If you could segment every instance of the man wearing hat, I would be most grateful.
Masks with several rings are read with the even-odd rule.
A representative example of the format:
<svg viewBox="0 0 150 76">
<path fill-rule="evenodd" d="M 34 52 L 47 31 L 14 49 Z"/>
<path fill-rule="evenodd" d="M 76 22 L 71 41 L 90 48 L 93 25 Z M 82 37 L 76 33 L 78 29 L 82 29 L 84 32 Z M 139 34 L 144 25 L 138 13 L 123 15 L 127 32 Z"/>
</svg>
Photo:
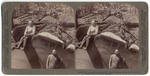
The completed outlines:
<svg viewBox="0 0 150 76">
<path fill-rule="evenodd" d="M 91 35 L 95 35 L 98 34 L 98 27 L 95 21 L 96 20 L 92 20 L 91 25 L 88 29 L 87 34 L 83 39 L 81 42 L 79 49 L 80 48 L 83 46 L 84 42 L 86 42 L 86 47 L 83 49 L 86 49 L 89 43 L 89 38 L 90 40 Z"/>
<path fill-rule="evenodd" d="M 123 59 L 119 53 L 118 49 L 116 49 L 114 53 L 114 55 L 113 53 L 110 57 L 109 64 L 109 69 L 117 69 L 121 68 L 122 62 L 123 64 Z"/>
<path fill-rule="evenodd" d="M 34 35 L 36 30 L 36 28 L 33 24 L 33 23 L 30 19 L 28 22 L 28 26 L 26 28 L 24 32 L 24 36 L 22 36 L 20 40 L 18 40 L 20 41 L 16 43 L 18 44 L 16 48 L 20 48 L 21 43 L 23 42 L 23 48 L 22 48 L 23 50 L 26 44 L 26 40 L 28 37 L 29 36 Z"/>
</svg>

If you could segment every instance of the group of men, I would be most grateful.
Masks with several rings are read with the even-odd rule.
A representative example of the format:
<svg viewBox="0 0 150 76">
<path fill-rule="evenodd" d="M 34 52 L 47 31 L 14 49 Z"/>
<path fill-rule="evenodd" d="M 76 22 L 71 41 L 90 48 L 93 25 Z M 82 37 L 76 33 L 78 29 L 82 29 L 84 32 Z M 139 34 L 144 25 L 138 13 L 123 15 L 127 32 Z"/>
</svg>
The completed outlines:
<svg viewBox="0 0 150 76">
<path fill-rule="evenodd" d="M 28 26 L 26 28 L 24 32 L 24 36 L 22 36 L 20 40 L 16 43 L 17 47 L 15 48 L 20 48 L 21 44 L 22 43 L 23 43 L 23 47 L 20 49 L 24 49 L 25 45 L 26 45 L 26 41 L 28 37 L 35 34 L 36 28 L 33 24 L 33 21 L 29 20 L 28 22 Z M 92 35 L 94 35 L 98 34 L 98 30 L 99 28 L 95 21 L 93 21 L 92 20 L 91 25 L 88 30 L 87 33 L 87 34 L 80 43 L 79 49 L 80 48 L 82 48 L 83 47 L 83 49 L 86 49 L 89 43 L 89 40 Z M 55 49 L 51 51 L 53 52 L 47 57 L 46 68 L 47 69 L 54 69 L 56 68 L 55 64 L 57 64 L 63 61 L 60 59 L 56 53 L 56 50 Z M 121 64 L 123 61 L 123 60 L 119 53 L 117 49 L 116 48 L 114 55 L 113 53 L 110 57 L 109 64 L 109 69 L 116 69 L 120 67 L 121 66 L 117 64 Z M 83 45 L 86 41 L 86 45 L 84 48 L 83 46 Z"/>
<path fill-rule="evenodd" d="M 24 49 L 26 44 L 27 39 L 29 36 L 33 36 L 34 35 L 36 31 L 36 27 L 33 23 L 33 21 L 29 20 L 28 23 L 28 25 L 25 29 L 24 34 L 20 39 L 19 41 L 15 43 L 15 47 L 12 48 L 20 49 Z M 57 54 L 55 49 L 53 49 L 51 54 L 49 55 L 48 55 L 46 63 L 46 69 L 57 69 L 61 66 L 62 68 L 62 64 L 64 69 L 66 67 L 64 66 L 62 61 L 58 55 Z M 21 48 L 21 45 L 23 42 L 23 46 Z"/>
<path fill-rule="evenodd" d="M 95 21 L 94 20 L 91 22 L 91 26 L 89 26 L 87 33 L 87 34 L 83 39 L 80 43 L 79 41 L 79 46 L 80 44 L 79 48 L 87 49 L 89 42 L 90 37 L 93 35 L 97 35 L 99 30 L 99 28 Z M 114 53 L 114 54 L 111 55 L 109 61 L 109 67 L 107 68 L 112 69 L 117 69 L 121 68 L 123 61 L 124 63 L 123 59 L 119 53 L 118 49 L 116 49 Z M 83 45 L 86 41 L 86 45 L 84 48 Z"/>
</svg>

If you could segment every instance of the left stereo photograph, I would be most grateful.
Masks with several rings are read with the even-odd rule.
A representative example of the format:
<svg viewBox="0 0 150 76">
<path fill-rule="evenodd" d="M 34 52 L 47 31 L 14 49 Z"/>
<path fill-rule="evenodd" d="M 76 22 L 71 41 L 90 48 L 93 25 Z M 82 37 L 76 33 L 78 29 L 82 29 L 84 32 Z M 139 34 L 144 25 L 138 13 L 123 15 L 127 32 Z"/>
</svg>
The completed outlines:
<svg viewBox="0 0 150 76">
<path fill-rule="evenodd" d="M 74 21 L 74 11 L 71 7 L 61 3 L 24 3 L 17 5 L 13 10 L 12 15 L 11 42 L 11 68 L 14 69 L 74 69 L 74 45 L 75 39 L 74 34 L 75 28 Z"/>
</svg>

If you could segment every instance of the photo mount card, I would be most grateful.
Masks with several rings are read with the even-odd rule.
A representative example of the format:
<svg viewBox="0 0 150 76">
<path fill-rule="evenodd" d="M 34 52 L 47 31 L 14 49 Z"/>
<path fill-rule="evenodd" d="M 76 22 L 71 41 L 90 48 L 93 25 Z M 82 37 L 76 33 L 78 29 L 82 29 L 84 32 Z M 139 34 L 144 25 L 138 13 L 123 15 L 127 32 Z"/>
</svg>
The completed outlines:
<svg viewBox="0 0 150 76">
<path fill-rule="evenodd" d="M 6 2 L 2 4 L 2 70 L 4 74 L 146 74 L 148 71 L 148 7 L 147 3 L 143 2 Z"/>
</svg>

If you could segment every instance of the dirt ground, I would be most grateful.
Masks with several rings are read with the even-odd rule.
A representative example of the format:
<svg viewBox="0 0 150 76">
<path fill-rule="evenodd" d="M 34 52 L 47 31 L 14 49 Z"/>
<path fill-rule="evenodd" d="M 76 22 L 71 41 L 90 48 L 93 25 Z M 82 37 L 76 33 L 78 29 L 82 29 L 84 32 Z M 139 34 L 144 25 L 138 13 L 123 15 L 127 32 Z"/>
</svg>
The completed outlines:
<svg viewBox="0 0 150 76">
<path fill-rule="evenodd" d="M 77 70 L 78 69 L 94 69 L 93 63 L 92 62 L 89 56 L 89 55 L 86 50 L 81 49 L 77 49 L 75 53 L 75 62 L 76 66 L 75 64 Z"/>
<path fill-rule="evenodd" d="M 32 68 L 28 60 L 26 55 L 25 54 L 24 50 L 19 49 L 15 49 L 11 51 L 11 68 L 14 69 L 32 69 Z"/>
</svg>

